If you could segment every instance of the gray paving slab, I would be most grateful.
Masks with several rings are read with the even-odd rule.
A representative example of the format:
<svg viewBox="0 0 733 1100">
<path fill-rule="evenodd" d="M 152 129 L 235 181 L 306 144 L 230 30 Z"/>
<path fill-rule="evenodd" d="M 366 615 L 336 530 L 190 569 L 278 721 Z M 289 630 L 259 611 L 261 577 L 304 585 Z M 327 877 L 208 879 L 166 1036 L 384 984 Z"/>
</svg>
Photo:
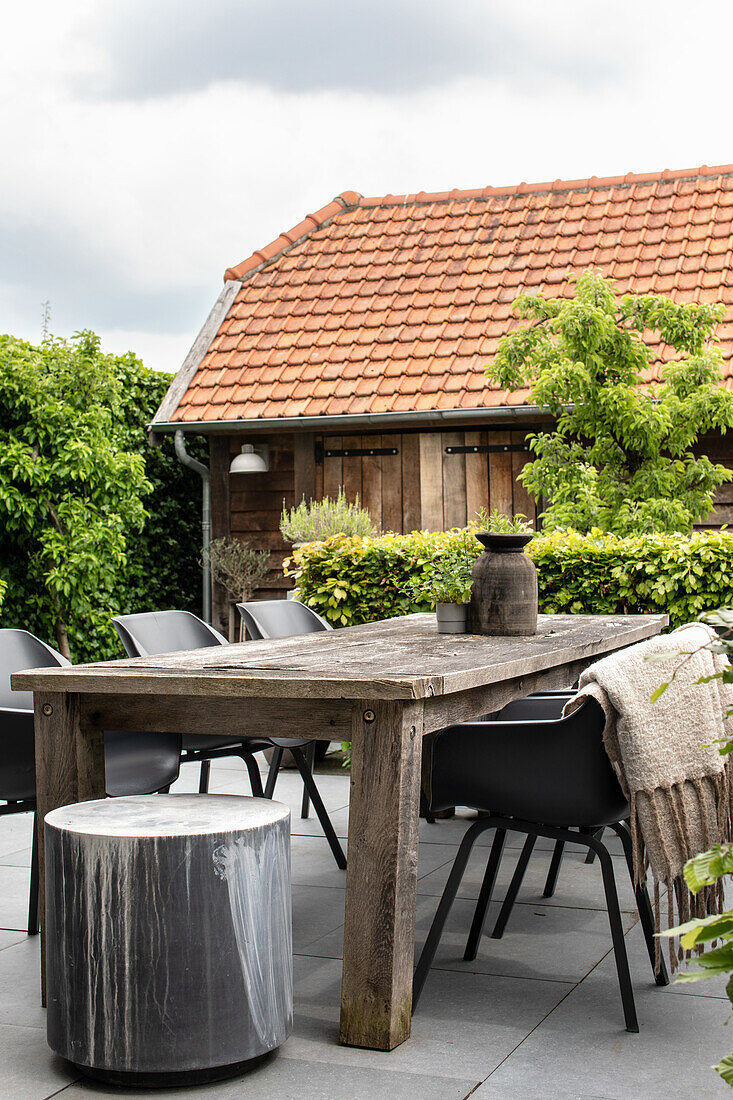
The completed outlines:
<svg viewBox="0 0 733 1100">
<path fill-rule="evenodd" d="M 29 895 L 29 887 L 30 873 L 28 867 L 4 866 L 0 867 L 0 881 L 2 888 L 0 892 L 0 929 L 16 931 L 23 931 L 27 930 Z"/>
<path fill-rule="evenodd" d="M 551 857 L 547 850 L 538 850 L 532 854 L 518 898 L 518 903 L 569 906 L 589 909 L 606 908 L 601 873 L 597 860 L 593 865 L 585 865 L 583 852 L 567 852 L 562 861 L 555 894 L 547 900 L 542 896 Z M 475 900 L 478 896 L 488 857 L 486 847 L 477 845 L 472 852 L 457 895 Z M 631 912 L 635 911 L 634 895 L 625 861 L 619 854 L 613 857 L 619 901 L 622 909 Z M 495 897 L 503 899 L 517 863 L 520 849 L 510 848 L 504 852 L 496 884 Z M 450 869 L 450 861 L 419 880 L 419 893 L 438 896 L 442 894 Z"/>
<path fill-rule="evenodd" d="M 707 1098 L 731 1094 L 710 1067 L 733 1047 L 733 1038 L 724 1024 L 729 1015 L 728 1005 L 716 997 L 681 995 L 674 987 L 660 988 L 652 984 L 640 963 L 641 945 L 627 936 L 640 1032 L 636 1035 L 625 1032 L 612 954 L 607 956 L 542 1022 L 474 1094 L 480 1100 L 503 1100 L 510 1095 L 531 1098 L 605 1097 L 609 1100 L 666 1100 L 694 1096 Z"/>
<path fill-rule="evenodd" d="M 337 1044 L 341 974 L 339 960 L 301 958 L 296 961 L 296 1023 L 291 1043 L 299 1055 L 362 1067 L 388 1066 L 390 1070 L 422 1074 L 428 1077 L 470 1077 L 481 1081 L 561 999 L 572 987 L 565 983 L 511 979 L 480 974 L 434 972 L 413 1021 L 411 1038 L 389 1054 L 341 1047 Z"/>
<path fill-rule="evenodd" d="M 0 1028 L 0 1100 L 46 1100 L 59 1094 L 66 1097 L 66 1092 L 61 1092 L 69 1083 L 78 1079 L 78 1074 L 50 1051 L 46 1043 L 45 1031 L 35 1027 L 27 1027 L 2 1024 Z"/>
<path fill-rule="evenodd" d="M 488 933 L 499 912 L 499 903 L 490 905 L 486 927 L 476 960 L 464 962 L 463 955 L 474 911 L 473 902 L 456 899 L 433 965 L 436 969 L 573 983 L 581 980 L 611 949 L 611 937 L 606 913 L 598 910 L 566 910 L 558 906 L 516 906 L 504 937 L 495 941 Z M 417 959 L 436 910 L 436 899 L 418 896 L 415 943 Z M 307 945 L 307 953 L 326 957 L 341 958 L 343 951 L 343 926 Z M 624 912 L 622 918 L 626 931 L 636 924 L 636 917 Z M 633 933 L 642 939 L 640 927 Z M 646 972 L 650 965 L 642 960 Z"/>
<path fill-rule="evenodd" d="M 0 1024 L 11 1024 L 43 1029 L 45 1034 L 45 1013 L 40 1004 L 40 944 L 39 937 L 25 937 L 18 942 L 0 951 L 0 987 L 5 993 L 0 998 Z"/>
<path fill-rule="evenodd" d="M 292 890 L 293 950 L 297 954 L 306 952 L 312 943 L 326 934 L 342 927 L 344 921 L 345 889 L 300 885 L 293 885 Z"/>
<path fill-rule="evenodd" d="M 464 1100 L 478 1083 L 467 1078 L 455 1079 L 433 1079 L 423 1075 L 395 1072 L 385 1068 L 363 1068 L 327 1062 L 309 1061 L 289 1056 L 287 1043 L 282 1052 L 270 1058 L 245 1076 L 215 1085 L 184 1089 L 165 1089 L 165 1097 L 212 1098 L 219 1100 L 384 1100 Z M 128 1090 L 108 1089 L 92 1082 L 81 1082 L 64 1090 L 58 1100 L 89 1100 L 90 1096 L 109 1095 L 150 1099 L 150 1090 Z"/>
<path fill-rule="evenodd" d="M 32 827 L 33 815 L 29 813 L 20 813 L 0 816 L 0 865 L 4 862 L 3 857 L 22 849 L 30 848 L 32 840 Z"/>
</svg>

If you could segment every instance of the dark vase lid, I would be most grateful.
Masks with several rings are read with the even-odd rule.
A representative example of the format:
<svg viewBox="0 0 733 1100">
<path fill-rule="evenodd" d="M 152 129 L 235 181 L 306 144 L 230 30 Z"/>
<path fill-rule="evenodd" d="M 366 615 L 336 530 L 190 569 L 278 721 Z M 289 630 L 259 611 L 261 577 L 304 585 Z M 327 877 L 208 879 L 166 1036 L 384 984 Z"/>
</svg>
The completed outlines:
<svg viewBox="0 0 733 1100">
<path fill-rule="evenodd" d="M 486 549 L 498 552 L 521 551 L 531 540 L 534 536 L 534 532 L 526 533 L 517 533 L 477 532 L 476 537 Z"/>
</svg>

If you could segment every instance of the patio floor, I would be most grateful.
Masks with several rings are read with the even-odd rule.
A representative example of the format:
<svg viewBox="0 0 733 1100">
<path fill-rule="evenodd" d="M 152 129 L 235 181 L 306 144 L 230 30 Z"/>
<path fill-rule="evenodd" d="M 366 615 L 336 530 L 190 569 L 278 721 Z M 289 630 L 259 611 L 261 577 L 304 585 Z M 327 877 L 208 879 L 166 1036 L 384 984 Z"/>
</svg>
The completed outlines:
<svg viewBox="0 0 733 1100">
<path fill-rule="evenodd" d="M 585 866 L 580 851 L 566 855 L 554 899 L 542 900 L 541 891 L 549 859 L 549 841 L 532 859 L 523 891 L 501 942 L 484 936 L 476 963 L 463 963 L 462 954 L 491 832 L 472 859 L 413 1025 L 412 1038 L 390 1054 L 345 1048 L 337 1045 L 345 875 L 336 868 L 315 817 L 301 822 L 298 809 L 302 787 L 294 772 L 281 773 L 276 795 L 293 809 L 292 881 L 295 964 L 295 1017 L 293 1034 L 280 1051 L 243 1078 L 204 1087 L 165 1091 L 164 1095 L 256 1100 L 462 1100 L 470 1095 L 478 1100 L 567 1100 L 643 1100 L 730 1095 L 710 1066 L 733 1047 L 733 1033 L 724 1027 L 729 1008 L 722 982 L 658 989 L 653 983 L 627 877 L 617 853 L 617 875 L 641 1031 L 631 1036 L 624 1029 L 598 866 Z M 38 939 L 25 936 L 31 816 L 0 820 L 0 1098 L 80 1100 L 95 1095 L 151 1096 L 147 1090 L 113 1090 L 76 1077 L 46 1046 L 44 1014 L 38 1003 Z M 430 825 L 421 821 L 417 941 L 422 945 L 468 815 Z M 319 777 L 319 786 L 340 837 L 347 837 L 348 776 L 329 773 Z M 212 767 L 212 792 L 249 793 L 242 764 L 223 760 Z M 496 896 L 502 897 L 522 843 L 516 836 L 502 868 Z M 174 790 L 196 790 L 196 769 L 187 768 Z"/>
</svg>

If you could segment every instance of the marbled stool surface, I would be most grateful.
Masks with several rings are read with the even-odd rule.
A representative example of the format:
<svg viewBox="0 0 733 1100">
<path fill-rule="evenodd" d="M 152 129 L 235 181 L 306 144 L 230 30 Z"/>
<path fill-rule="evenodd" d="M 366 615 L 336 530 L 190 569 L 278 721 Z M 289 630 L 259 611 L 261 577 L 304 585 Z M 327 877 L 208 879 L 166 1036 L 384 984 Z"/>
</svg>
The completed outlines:
<svg viewBox="0 0 733 1100">
<path fill-rule="evenodd" d="M 292 1027 L 292 958 L 289 857 L 289 809 L 271 800 L 222 795 L 155 795 L 109 799 L 63 807 L 46 815 L 48 1040 L 52 1049 L 93 1075 L 118 1083 L 175 1083 L 219 1077 L 282 1044 Z"/>
</svg>

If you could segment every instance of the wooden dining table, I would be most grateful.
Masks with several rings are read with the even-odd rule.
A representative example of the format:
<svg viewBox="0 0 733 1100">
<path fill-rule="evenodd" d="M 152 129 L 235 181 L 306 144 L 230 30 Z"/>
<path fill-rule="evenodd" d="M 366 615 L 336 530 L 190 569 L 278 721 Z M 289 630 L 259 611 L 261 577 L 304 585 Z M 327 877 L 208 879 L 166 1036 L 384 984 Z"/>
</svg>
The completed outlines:
<svg viewBox="0 0 733 1100">
<path fill-rule="evenodd" d="M 659 633 L 667 623 L 666 615 L 540 615 L 535 636 L 513 637 L 437 634 L 435 615 L 417 614 L 328 632 L 65 668 L 47 668 L 14 674 L 13 688 L 34 691 L 38 820 L 58 806 L 105 796 L 104 730 L 178 731 L 184 734 L 298 737 L 352 742 L 340 1042 L 377 1050 L 392 1050 L 410 1036 L 421 764 L 424 738 L 452 724 L 475 719 L 533 691 L 568 686 L 594 659 Z M 39 826 L 41 865 L 43 869 L 43 827 Z"/>
</svg>

